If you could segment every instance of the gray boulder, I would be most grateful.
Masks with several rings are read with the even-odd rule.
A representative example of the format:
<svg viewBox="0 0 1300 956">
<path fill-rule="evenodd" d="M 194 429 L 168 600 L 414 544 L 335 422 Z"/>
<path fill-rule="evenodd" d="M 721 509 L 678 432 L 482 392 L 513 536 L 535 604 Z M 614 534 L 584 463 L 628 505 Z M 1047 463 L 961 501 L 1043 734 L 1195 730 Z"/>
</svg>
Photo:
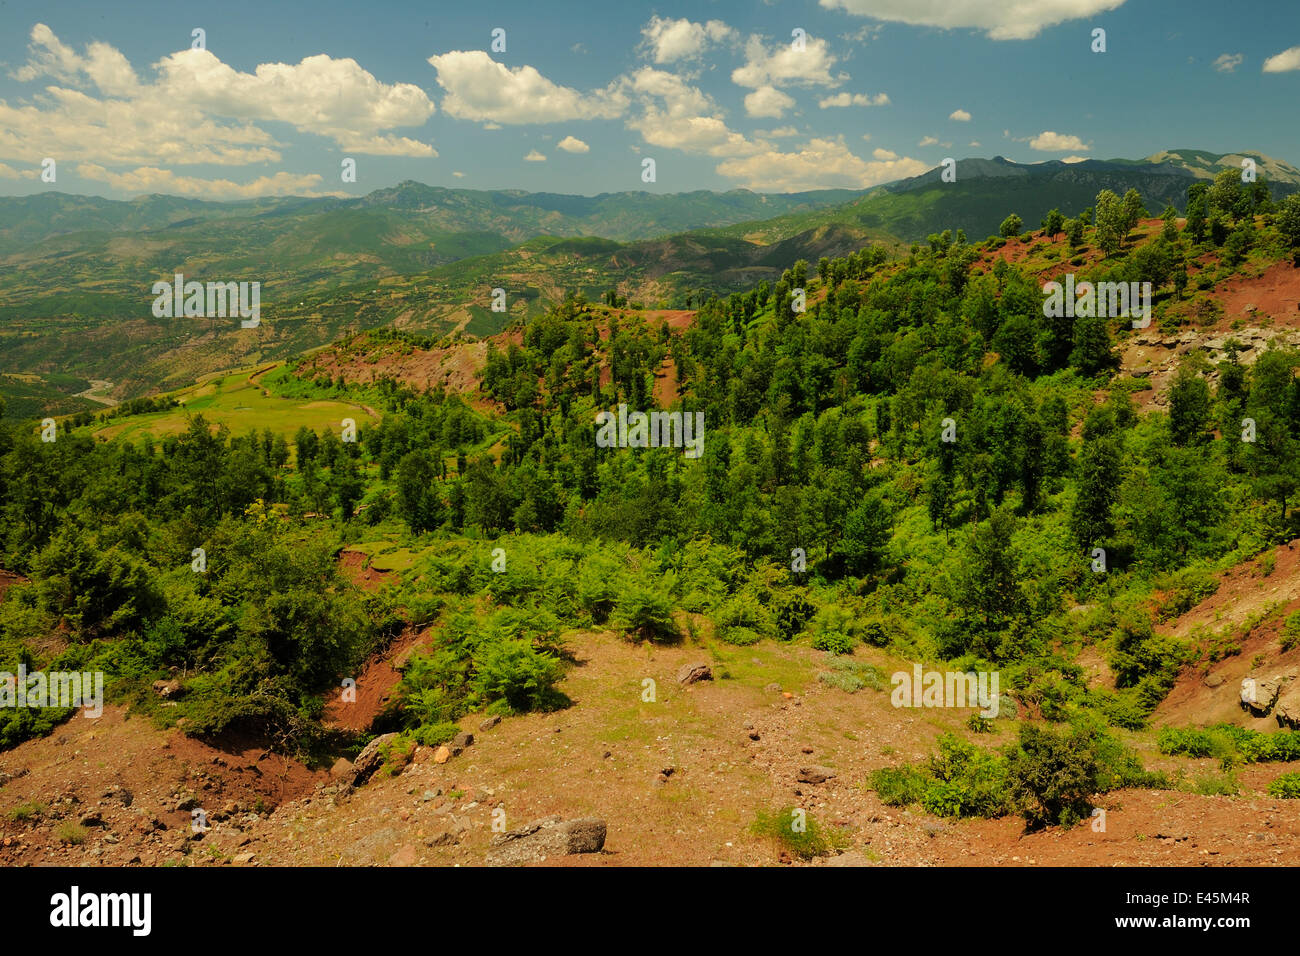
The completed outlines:
<svg viewBox="0 0 1300 956">
<path fill-rule="evenodd" d="M 493 836 L 485 862 L 493 866 L 515 866 L 543 860 L 549 857 L 586 853 L 598 853 L 603 849 L 607 830 L 606 822 L 602 818 L 591 817 L 562 821 L 557 815 L 534 821 L 518 829 Z"/>
</svg>

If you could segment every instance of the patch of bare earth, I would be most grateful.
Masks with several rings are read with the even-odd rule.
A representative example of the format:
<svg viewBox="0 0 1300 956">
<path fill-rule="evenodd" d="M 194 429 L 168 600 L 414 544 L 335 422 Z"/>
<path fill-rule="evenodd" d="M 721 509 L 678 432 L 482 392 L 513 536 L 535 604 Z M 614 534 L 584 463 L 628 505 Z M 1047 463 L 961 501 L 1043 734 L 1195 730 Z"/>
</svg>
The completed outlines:
<svg viewBox="0 0 1300 956">
<path fill-rule="evenodd" d="M 168 861 L 224 859 L 238 852 L 254 822 L 281 802 L 310 794 L 328 775 L 310 771 L 299 763 L 236 739 L 211 746 L 174 730 L 162 732 L 144 718 L 129 718 L 122 707 L 107 706 L 99 719 L 76 715 L 46 738 L 29 741 L 0 755 L 0 865 L 160 865 Z M 194 809 L 201 810 L 210 827 L 206 831 L 194 829 Z"/>
</svg>

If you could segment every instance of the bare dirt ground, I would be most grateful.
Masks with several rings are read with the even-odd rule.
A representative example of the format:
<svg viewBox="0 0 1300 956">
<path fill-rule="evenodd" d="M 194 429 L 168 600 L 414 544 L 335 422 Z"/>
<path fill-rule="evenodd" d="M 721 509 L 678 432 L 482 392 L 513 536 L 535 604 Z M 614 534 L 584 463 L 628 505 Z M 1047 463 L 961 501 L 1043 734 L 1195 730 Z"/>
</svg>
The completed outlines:
<svg viewBox="0 0 1300 956">
<path fill-rule="evenodd" d="M 884 805 L 864 783 L 872 769 L 926 758 L 943 731 L 964 734 L 965 711 L 895 709 L 886 690 L 846 692 L 818 680 L 828 657 L 807 647 L 768 643 L 749 648 L 640 645 L 608 633 L 575 632 L 568 637 L 577 661 L 561 686 L 574 703 L 562 711 L 511 718 L 480 731 L 481 714 L 461 721 L 477 740 L 460 755 L 438 765 L 424 747 L 398 776 L 378 775 L 357 791 L 282 758 L 217 749 L 109 710 L 99 721 L 77 717 L 49 738 L 29 742 L 0 757 L 0 768 L 11 777 L 0 789 L 0 864 L 56 862 L 293 865 L 481 865 L 496 819 L 510 828 L 547 815 L 604 817 L 609 825 L 605 852 L 545 861 L 549 865 L 766 865 L 792 862 L 777 845 L 749 830 L 758 812 L 799 807 L 843 839 L 842 853 L 811 865 L 1264 865 L 1300 862 L 1300 806 L 1261 794 L 1283 765 L 1253 765 L 1241 773 L 1242 797 L 1207 797 L 1179 791 L 1120 791 L 1101 798 L 1106 830 L 1096 833 L 1090 824 L 1026 834 L 1019 819 L 956 822 Z M 710 662 L 716 679 L 684 687 L 675 678 L 683 664 Z M 192 834 L 186 794 L 193 794 L 209 814 L 210 830 Z M 887 674 L 909 665 L 864 647 L 855 655 Z M 89 813 L 101 820 L 86 825 L 84 842 L 70 845 L 62 828 Z M 1014 738 L 1014 721 L 998 720 L 999 733 L 979 740 L 988 747 Z M 820 766 L 834 774 L 820 785 L 799 782 L 802 768 Z M 384 655 L 399 654 L 420 637 L 408 634 Z M 396 671 L 375 673 L 374 691 L 395 680 Z M 356 725 L 373 710 L 359 698 Z M 647 677 L 655 682 L 654 701 L 644 700 Z M 127 807 L 115 787 L 133 793 Z"/>
</svg>

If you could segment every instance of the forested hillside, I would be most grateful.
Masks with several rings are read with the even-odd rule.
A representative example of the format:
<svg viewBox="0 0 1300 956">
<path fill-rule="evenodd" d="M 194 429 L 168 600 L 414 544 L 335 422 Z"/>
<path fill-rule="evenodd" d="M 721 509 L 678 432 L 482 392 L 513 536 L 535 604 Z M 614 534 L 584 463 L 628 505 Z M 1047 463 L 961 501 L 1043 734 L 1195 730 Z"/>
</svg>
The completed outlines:
<svg viewBox="0 0 1300 956">
<path fill-rule="evenodd" d="M 947 816 L 1022 814 L 1031 826 L 1077 822 L 1108 789 L 1180 786 L 1177 772 L 1149 767 L 1152 714 L 1184 672 L 1231 653 L 1232 634 L 1168 635 L 1159 626 L 1213 593 L 1219 573 L 1300 535 L 1300 351 L 1279 346 L 1211 362 L 1203 352 L 1183 360 L 1162 407 L 1138 408 L 1147 383 L 1121 368 L 1119 346 L 1135 334 L 1127 317 L 1045 318 L 1043 275 L 1152 284 L 1154 327 L 1164 333 L 1201 332 L 1223 316 L 1207 304 L 1222 284 L 1272 268 L 1300 269 L 1300 197 L 1277 202 L 1230 171 L 1190 189 L 1185 220 L 1171 207 L 1154 223 L 1139 193 L 1100 192 L 1089 209 L 1052 210 L 1031 236 L 1009 208 L 999 237 L 974 244 L 945 230 L 895 260 L 878 247 L 789 266 L 775 282 L 704 302 L 687 322 L 672 322 L 577 295 L 492 341 L 482 354 L 480 402 L 442 388 L 418 389 L 365 365 L 306 356 L 260 384 L 282 396 L 374 406 L 380 421 L 327 429 L 215 431 L 195 414 L 180 434 L 101 442 L 92 415 L 62 421 L 54 442 L 29 423 L 0 418 L 0 566 L 21 577 L 0 602 L 0 668 L 104 669 L 112 697 L 197 736 L 259 729 L 284 751 L 323 761 L 364 742 L 321 722 L 333 688 L 407 628 L 430 629 L 430 645 L 401 663 L 401 683 L 372 729 L 398 732 L 393 753 L 448 742 L 471 711 L 507 716 L 576 706 L 556 686 L 577 662 L 568 645 L 577 628 L 619 640 L 745 647 L 780 641 L 849 659 L 864 646 L 903 660 L 1002 677 L 997 719 L 972 715 L 965 734 L 944 735 L 928 764 L 898 759 L 870 778 L 881 799 Z M 702 454 L 691 458 L 679 447 L 601 447 L 598 414 L 622 406 L 703 416 Z M 363 592 L 339 572 L 335 557 L 345 547 L 384 561 L 400 580 L 378 593 Z M 58 719 L 18 709 L 0 716 L 3 746 L 48 732 Z M 1291 730 L 1243 747 L 1247 762 L 1300 757 Z M 338 356 L 382 343 L 411 354 L 435 343 L 388 330 L 337 347 Z M 851 667 L 828 672 L 849 691 L 881 682 L 878 672 Z M 150 688 L 157 679 L 178 679 L 181 691 L 164 703 Z M 1295 308 L 1256 321 L 1295 326 Z M 119 415 L 185 414 L 150 404 Z M 1291 652 L 1298 624 L 1268 654 Z M 1161 737 L 1167 756 L 1191 745 Z"/>
</svg>

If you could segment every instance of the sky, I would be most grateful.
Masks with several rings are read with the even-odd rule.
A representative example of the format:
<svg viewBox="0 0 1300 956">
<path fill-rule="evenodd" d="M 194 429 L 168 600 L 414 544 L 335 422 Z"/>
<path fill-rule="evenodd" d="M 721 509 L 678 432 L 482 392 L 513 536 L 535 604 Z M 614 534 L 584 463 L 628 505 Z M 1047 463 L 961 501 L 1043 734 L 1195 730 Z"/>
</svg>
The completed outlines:
<svg viewBox="0 0 1300 956">
<path fill-rule="evenodd" d="M 1005 156 L 1019 162 L 1143 157 L 1167 148 L 1255 150 L 1300 166 L 1300 2 L 1280 0 L 1235 5 L 1205 0 L 702 0 L 666 3 L 606 2 L 242 2 L 0 2 L 0 196 L 53 191 L 123 199 L 155 192 L 217 201 L 278 195 L 357 196 L 410 179 L 437 186 L 573 193 L 748 189 L 765 192 L 868 187 L 921 173 L 948 158 Z M 1105 52 L 1094 52 L 1096 29 L 1105 30 Z M 646 182 L 645 159 L 654 160 L 654 180 Z"/>
</svg>

